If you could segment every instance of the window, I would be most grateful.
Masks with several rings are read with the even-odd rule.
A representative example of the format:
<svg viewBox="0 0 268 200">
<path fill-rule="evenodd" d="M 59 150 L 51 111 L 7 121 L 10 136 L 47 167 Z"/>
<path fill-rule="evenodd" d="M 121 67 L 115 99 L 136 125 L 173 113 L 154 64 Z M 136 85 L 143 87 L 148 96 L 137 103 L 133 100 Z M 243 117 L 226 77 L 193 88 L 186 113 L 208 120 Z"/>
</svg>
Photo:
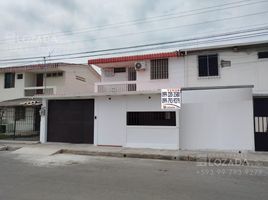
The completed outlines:
<svg viewBox="0 0 268 200">
<path fill-rule="evenodd" d="M 127 112 L 127 125 L 130 126 L 176 126 L 176 113 L 173 111 L 167 111 L 165 112 Z"/>
<path fill-rule="evenodd" d="M 51 73 L 47 73 L 46 76 L 47 78 L 52 77 L 62 77 L 63 76 L 63 72 L 55 72 Z"/>
<path fill-rule="evenodd" d="M 23 74 L 17 74 L 17 79 L 23 79 Z"/>
<path fill-rule="evenodd" d="M 4 87 L 7 88 L 14 88 L 15 86 L 15 73 L 5 73 L 5 82 Z"/>
<path fill-rule="evenodd" d="M 15 119 L 17 120 L 21 120 L 25 119 L 25 107 L 21 106 L 17 107 L 15 107 Z"/>
<path fill-rule="evenodd" d="M 151 77 L 152 81 L 154 79 L 168 79 L 168 59 L 158 59 L 156 60 L 151 60 Z"/>
<path fill-rule="evenodd" d="M 258 52 L 258 57 L 259 59 L 268 58 L 268 51 L 264 51 L 266 52 Z"/>
<path fill-rule="evenodd" d="M 101 70 L 103 71 L 100 73 L 104 74 L 105 77 L 113 77 L 114 75 L 114 69 L 112 68 L 106 68 Z"/>
<path fill-rule="evenodd" d="M 114 68 L 114 73 L 122 73 L 126 72 L 126 68 L 125 67 L 121 67 L 119 68 Z"/>
<path fill-rule="evenodd" d="M 218 76 L 219 75 L 218 70 L 218 55 L 216 54 L 212 54 L 214 55 L 204 55 L 198 56 L 198 63 L 199 77 L 216 76 Z"/>
<path fill-rule="evenodd" d="M 75 76 L 76 80 L 83 81 L 81 82 L 86 82 L 86 79 L 83 77 L 79 76 Z"/>
</svg>

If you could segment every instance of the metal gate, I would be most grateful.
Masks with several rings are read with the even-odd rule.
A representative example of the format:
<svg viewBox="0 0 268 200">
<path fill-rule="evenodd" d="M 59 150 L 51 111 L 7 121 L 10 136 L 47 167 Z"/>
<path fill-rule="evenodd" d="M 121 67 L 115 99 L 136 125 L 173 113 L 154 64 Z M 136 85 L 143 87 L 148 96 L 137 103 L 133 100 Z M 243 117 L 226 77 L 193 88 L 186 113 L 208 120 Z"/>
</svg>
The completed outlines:
<svg viewBox="0 0 268 200">
<path fill-rule="evenodd" d="M 30 140 L 39 141 L 40 125 L 40 116 L 39 114 L 40 106 L 13 106 L 11 107 L 0 107 L 0 139 L 7 139 L 26 140 Z"/>
<path fill-rule="evenodd" d="M 258 151 L 268 151 L 268 98 L 254 98 L 254 119 L 255 139 L 255 150 Z"/>
<path fill-rule="evenodd" d="M 53 142 L 79 143 L 86 143 L 93 144 L 94 142 L 93 137 L 94 139 L 94 100 L 93 99 L 89 100 L 52 100 L 48 102 L 48 141 Z"/>
</svg>

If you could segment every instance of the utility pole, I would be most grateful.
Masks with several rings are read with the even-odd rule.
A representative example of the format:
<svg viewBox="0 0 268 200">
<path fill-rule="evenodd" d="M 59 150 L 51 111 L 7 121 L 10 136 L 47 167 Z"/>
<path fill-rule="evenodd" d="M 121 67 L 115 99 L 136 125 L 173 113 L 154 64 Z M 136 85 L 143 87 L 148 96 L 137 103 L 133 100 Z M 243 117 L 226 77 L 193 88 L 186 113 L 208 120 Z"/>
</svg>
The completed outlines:
<svg viewBox="0 0 268 200">
<path fill-rule="evenodd" d="M 46 94 L 46 81 L 47 71 L 46 58 L 45 56 L 43 57 L 44 61 L 44 65 L 45 69 L 44 78 L 43 77 L 44 81 L 44 92 L 43 92 L 45 96 Z"/>
<path fill-rule="evenodd" d="M 49 52 L 48 56 L 45 56 L 43 57 L 45 70 L 43 81 L 44 79 L 44 85 L 43 83 L 44 87 L 44 93 L 46 96 L 47 83 L 47 79 L 46 81 L 47 75 L 47 69 L 48 65 L 47 67 L 47 62 L 46 62 L 48 57 L 49 59 L 54 50 L 53 50 Z"/>
</svg>

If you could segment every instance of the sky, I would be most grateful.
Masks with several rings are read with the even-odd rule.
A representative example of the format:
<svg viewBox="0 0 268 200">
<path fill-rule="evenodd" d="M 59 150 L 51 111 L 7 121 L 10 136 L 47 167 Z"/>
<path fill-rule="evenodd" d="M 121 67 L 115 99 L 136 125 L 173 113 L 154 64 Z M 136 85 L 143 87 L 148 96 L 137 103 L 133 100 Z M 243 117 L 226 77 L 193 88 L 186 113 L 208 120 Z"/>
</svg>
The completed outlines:
<svg viewBox="0 0 268 200">
<path fill-rule="evenodd" d="M 263 32 L 257 37 L 245 37 L 242 41 L 268 40 L 268 0 L 164 0 L 14 0 L 10 1 L 6 0 L 0 0 L 0 6 L 1 10 L 0 17 L 0 66 L 8 66 L 17 65 L 23 63 L 15 62 L 12 63 L 1 60 L 36 56 L 47 57 L 48 62 L 53 62 L 50 60 L 54 55 L 79 52 L 100 50 L 146 44 L 163 42 L 215 35 L 234 31 L 253 29 L 264 28 Z M 68 59 L 56 61 L 79 63 L 87 63 L 88 58 L 95 57 L 92 55 L 87 58 Z M 187 45 L 194 46 L 201 45 L 197 42 L 188 44 L 182 43 L 170 46 L 171 49 L 179 50 Z M 43 61 L 39 60 L 28 61 L 23 64 L 32 64 Z M 168 48 L 160 46 L 152 51 L 160 51 Z M 223 42 L 235 42 L 235 38 Z M 139 54 L 139 50 L 130 53 L 134 54 Z"/>
</svg>

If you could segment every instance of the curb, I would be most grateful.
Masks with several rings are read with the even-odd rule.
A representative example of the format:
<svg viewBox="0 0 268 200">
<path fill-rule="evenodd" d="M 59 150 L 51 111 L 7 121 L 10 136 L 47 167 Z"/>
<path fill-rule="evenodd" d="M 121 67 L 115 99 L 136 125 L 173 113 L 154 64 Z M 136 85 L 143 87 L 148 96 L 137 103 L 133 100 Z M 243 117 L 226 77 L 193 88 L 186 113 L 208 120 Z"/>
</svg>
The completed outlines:
<svg viewBox="0 0 268 200">
<path fill-rule="evenodd" d="M 14 151 L 19 149 L 22 147 L 16 146 L 1 146 L 0 149 L 0 151 Z"/>
<path fill-rule="evenodd" d="M 268 161 L 248 160 L 237 163 L 241 158 L 231 158 L 213 157 L 203 156 L 197 157 L 199 156 L 183 155 L 173 155 L 151 154 L 143 154 L 127 152 L 119 151 L 120 152 L 98 151 L 87 151 L 79 150 L 62 149 L 56 153 L 69 154 L 77 155 L 96 156 L 114 157 L 121 158 L 132 158 L 151 159 L 162 160 L 181 161 L 200 162 L 207 163 L 211 163 L 211 165 L 217 166 L 217 164 L 221 165 L 222 166 L 237 166 L 238 163 L 239 165 L 240 166 L 245 166 L 264 167 L 268 167 Z"/>
<path fill-rule="evenodd" d="M 41 142 L 37 141 L 26 141 L 12 140 L 0 140 L 0 144 L 38 144 Z"/>
<path fill-rule="evenodd" d="M 135 158 L 150 159 L 169 160 L 176 160 L 177 158 L 177 157 L 170 155 L 151 154 L 141 154 L 135 153 L 121 152 L 117 152 L 99 151 L 89 151 L 77 150 L 63 149 L 59 151 L 59 153 L 66 154 L 80 155 L 97 156 L 115 157 L 122 158 Z"/>
</svg>

